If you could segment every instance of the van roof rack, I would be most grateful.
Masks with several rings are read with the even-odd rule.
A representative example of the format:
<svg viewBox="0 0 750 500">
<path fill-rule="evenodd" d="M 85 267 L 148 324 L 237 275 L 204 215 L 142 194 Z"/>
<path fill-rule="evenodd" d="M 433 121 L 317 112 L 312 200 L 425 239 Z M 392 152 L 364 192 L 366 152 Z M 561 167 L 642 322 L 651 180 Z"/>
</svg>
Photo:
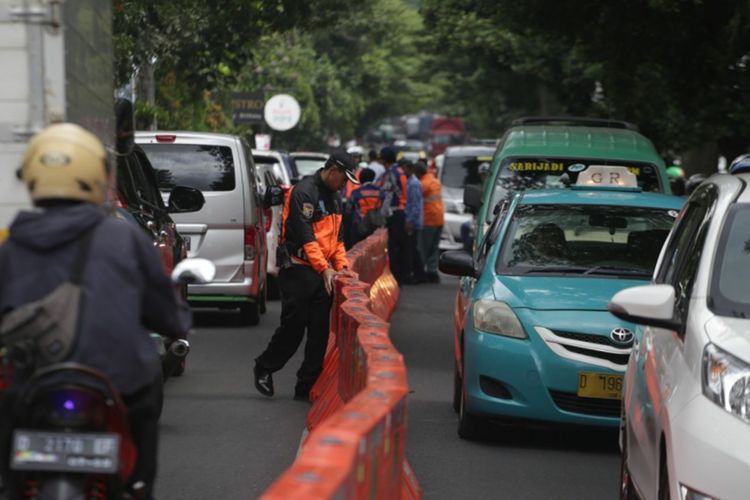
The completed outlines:
<svg viewBox="0 0 750 500">
<path fill-rule="evenodd" d="M 609 119 L 568 116 L 532 116 L 528 117 L 523 117 L 513 120 L 511 126 L 534 125 L 560 125 L 583 126 L 603 127 L 632 130 L 637 132 L 638 128 L 637 125 L 626 121 Z"/>
</svg>

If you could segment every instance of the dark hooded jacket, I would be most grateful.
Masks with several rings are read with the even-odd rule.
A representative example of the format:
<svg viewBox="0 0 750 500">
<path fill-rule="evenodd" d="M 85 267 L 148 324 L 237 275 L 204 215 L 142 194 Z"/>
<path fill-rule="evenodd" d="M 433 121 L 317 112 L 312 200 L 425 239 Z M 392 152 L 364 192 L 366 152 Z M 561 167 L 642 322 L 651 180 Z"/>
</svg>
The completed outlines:
<svg viewBox="0 0 750 500">
<path fill-rule="evenodd" d="M 160 359 L 148 332 L 155 331 L 172 338 L 184 337 L 190 325 L 190 312 L 177 296 L 152 243 L 136 226 L 109 216 L 101 209 L 89 204 L 75 205 L 19 213 L 10 228 L 10 237 L 0 248 L 0 315 L 19 306 L 42 298 L 70 277 L 72 266 L 80 247 L 80 238 L 85 231 L 96 224 L 82 281 L 82 301 L 76 346 L 69 360 L 90 366 L 105 373 L 123 394 L 132 394 L 157 380 L 160 370 Z"/>
</svg>

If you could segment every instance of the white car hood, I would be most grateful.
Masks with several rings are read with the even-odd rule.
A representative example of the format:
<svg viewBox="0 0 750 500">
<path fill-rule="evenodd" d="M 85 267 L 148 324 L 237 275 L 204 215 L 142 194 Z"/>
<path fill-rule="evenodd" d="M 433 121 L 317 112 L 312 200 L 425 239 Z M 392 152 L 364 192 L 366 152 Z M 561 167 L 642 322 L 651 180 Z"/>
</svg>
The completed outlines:
<svg viewBox="0 0 750 500">
<path fill-rule="evenodd" d="M 710 341 L 722 349 L 748 363 L 750 363 L 750 319 L 722 317 L 714 316 L 705 324 L 705 329 Z"/>
</svg>

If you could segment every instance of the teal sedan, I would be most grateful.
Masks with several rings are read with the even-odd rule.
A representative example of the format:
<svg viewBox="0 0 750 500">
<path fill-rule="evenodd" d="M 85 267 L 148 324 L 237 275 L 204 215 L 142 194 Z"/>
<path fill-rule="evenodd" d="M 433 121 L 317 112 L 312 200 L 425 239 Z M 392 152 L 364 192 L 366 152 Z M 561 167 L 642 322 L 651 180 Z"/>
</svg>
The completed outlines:
<svg viewBox="0 0 750 500">
<path fill-rule="evenodd" d="M 464 438 L 476 437 L 485 417 L 506 417 L 586 425 L 615 426 L 619 423 L 623 378 L 635 335 L 635 326 L 612 316 L 607 310 L 608 300 L 620 290 L 649 282 L 663 243 L 684 201 L 674 196 L 640 192 L 638 188 L 575 186 L 564 189 L 546 189 L 517 193 L 496 208 L 497 215 L 474 256 L 461 251 L 443 253 L 439 269 L 449 274 L 462 276 L 455 302 L 455 360 L 454 407 L 459 414 L 459 435 Z"/>
</svg>

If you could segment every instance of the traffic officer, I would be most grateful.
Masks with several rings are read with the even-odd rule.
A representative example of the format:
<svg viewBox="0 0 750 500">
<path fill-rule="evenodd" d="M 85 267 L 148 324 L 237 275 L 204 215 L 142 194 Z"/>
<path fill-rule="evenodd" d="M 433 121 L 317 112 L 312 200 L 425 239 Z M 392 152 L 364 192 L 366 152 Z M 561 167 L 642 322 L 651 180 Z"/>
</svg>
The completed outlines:
<svg viewBox="0 0 750 500">
<path fill-rule="evenodd" d="M 355 244 L 368 236 L 379 227 L 383 226 L 385 222 L 380 210 L 384 198 L 384 194 L 381 188 L 374 183 L 375 173 L 370 168 L 365 168 L 360 171 L 359 179 L 362 184 L 352 192 L 349 206 L 352 216 L 353 244 Z"/>
<path fill-rule="evenodd" d="M 351 156 L 341 150 L 332 153 L 322 169 L 296 184 L 286 200 L 282 216 L 282 230 L 277 256 L 282 303 L 280 323 L 264 352 L 255 360 L 254 375 L 256 389 L 265 396 L 274 396 L 272 373 L 281 369 L 295 353 L 307 331 L 304 360 L 298 372 L 294 400 L 309 401 L 309 391 L 321 373 L 328 338 L 334 276 L 340 273 L 354 275 L 349 270 L 341 231 L 342 221 L 342 204 L 340 190 L 347 181 L 358 183 L 355 173 L 356 165 Z"/>
</svg>

